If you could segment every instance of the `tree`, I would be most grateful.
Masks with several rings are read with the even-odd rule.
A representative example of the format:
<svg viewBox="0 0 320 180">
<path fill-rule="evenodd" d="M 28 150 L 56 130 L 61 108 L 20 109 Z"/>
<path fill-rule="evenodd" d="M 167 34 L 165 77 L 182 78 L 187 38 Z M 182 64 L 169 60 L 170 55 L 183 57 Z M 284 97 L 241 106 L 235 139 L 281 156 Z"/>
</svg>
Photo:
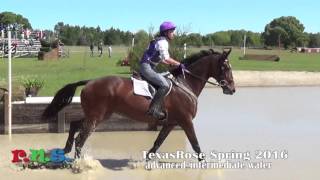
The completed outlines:
<svg viewBox="0 0 320 180">
<path fill-rule="evenodd" d="M 213 41 L 215 45 L 220 45 L 224 46 L 226 45 L 230 45 L 231 39 L 230 34 L 228 32 L 224 31 L 221 31 L 217 32 L 213 34 L 209 35 Z"/>
<path fill-rule="evenodd" d="M 105 44 L 114 45 L 118 45 L 123 43 L 122 39 L 121 38 L 121 33 L 123 32 L 118 29 L 116 29 L 112 27 L 110 29 L 105 31 L 104 36 L 104 42 Z"/>
<path fill-rule="evenodd" d="M 187 38 L 186 44 L 187 43 L 189 45 L 190 45 L 194 46 L 199 47 L 203 45 L 202 38 L 201 34 L 197 33 L 192 33 L 188 34 L 186 38 Z"/>
<path fill-rule="evenodd" d="M 320 33 L 316 33 L 318 34 L 310 34 L 309 37 L 309 47 L 313 48 L 320 47 Z"/>
<path fill-rule="evenodd" d="M 261 40 L 261 35 L 260 33 L 256 33 L 249 31 L 247 31 L 246 36 L 247 34 L 247 38 L 246 42 L 247 46 L 258 47 L 262 47 L 263 45 L 262 38 Z"/>
<path fill-rule="evenodd" d="M 19 14 L 17 14 L 10 12 L 3 12 L 1 13 L 0 14 L 0 24 L 8 25 L 9 24 L 18 24 L 22 25 L 23 29 L 24 28 L 32 29 L 32 28 L 31 24 L 30 24 L 28 19 Z"/>
<path fill-rule="evenodd" d="M 283 17 L 285 16 L 278 18 L 277 18 L 272 21 L 268 24 L 266 25 L 264 33 L 262 34 L 265 44 L 269 46 L 276 46 L 280 44 L 281 43 L 283 44 L 286 49 L 290 46 L 296 46 L 304 42 L 305 40 L 305 35 L 303 34 L 304 30 L 304 28 L 303 24 L 301 24 L 299 20 L 292 16 Z"/>
<path fill-rule="evenodd" d="M 246 31 L 242 30 L 238 30 L 234 31 L 228 31 L 228 32 L 230 35 L 230 45 L 235 46 L 242 46 L 243 42 L 244 35 L 246 34 Z"/>
<path fill-rule="evenodd" d="M 138 31 L 135 35 L 135 39 L 136 43 L 143 42 L 149 42 L 150 40 L 149 34 L 145 31 L 143 30 Z"/>
</svg>

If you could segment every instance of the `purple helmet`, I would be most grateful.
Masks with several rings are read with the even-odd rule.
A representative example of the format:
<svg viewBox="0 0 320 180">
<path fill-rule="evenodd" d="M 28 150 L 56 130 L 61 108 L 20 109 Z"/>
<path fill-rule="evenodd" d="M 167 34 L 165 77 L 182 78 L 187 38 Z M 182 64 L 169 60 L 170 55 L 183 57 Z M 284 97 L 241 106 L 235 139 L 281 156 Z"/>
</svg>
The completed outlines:
<svg viewBox="0 0 320 180">
<path fill-rule="evenodd" d="M 168 30 L 174 30 L 176 27 L 177 26 L 173 23 L 169 21 L 167 21 L 163 22 L 160 26 L 160 33 L 164 32 Z"/>
</svg>

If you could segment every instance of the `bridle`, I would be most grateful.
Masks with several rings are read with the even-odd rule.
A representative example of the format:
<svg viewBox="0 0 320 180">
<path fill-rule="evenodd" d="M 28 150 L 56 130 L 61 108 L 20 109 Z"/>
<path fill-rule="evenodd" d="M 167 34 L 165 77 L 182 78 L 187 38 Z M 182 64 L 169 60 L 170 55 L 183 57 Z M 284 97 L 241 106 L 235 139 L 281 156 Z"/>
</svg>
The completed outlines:
<svg viewBox="0 0 320 180">
<path fill-rule="evenodd" d="M 182 72 L 183 72 L 183 76 L 185 77 L 184 72 L 204 82 L 211 84 L 215 86 L 222 87 L 227 86 L 227 82 L 226 80 L 222 80 L 217 83 L 216 82 L 212 82 L 208 80 L 204 79 L 203 78 L 199 76 L 194 74 L 188 70 L 187 69 L 183 69 Z"/>
<path fill-rule="evenodd" d="M 224 87 L 228 85 L 228 82 L 227 81 L 223 79 L 217 82 L 218 83 L 210 81 L 203 78 L 199 76 L 194 74 L 188 70 L 186 69 L 182 69 L 182 74 L 185 79 L 185 73 L 186 73 L 204 82 L 211 84 L 215 86 L 222 87 Z M 226 66 L 225 68 L 223 64 L 221 67 L 221 71 L 223 75 L 224 73 L 224 72 L 226 68 Z M 224 63 L 228 61 L 226 58 L 223 62 Z"/>
</svg>

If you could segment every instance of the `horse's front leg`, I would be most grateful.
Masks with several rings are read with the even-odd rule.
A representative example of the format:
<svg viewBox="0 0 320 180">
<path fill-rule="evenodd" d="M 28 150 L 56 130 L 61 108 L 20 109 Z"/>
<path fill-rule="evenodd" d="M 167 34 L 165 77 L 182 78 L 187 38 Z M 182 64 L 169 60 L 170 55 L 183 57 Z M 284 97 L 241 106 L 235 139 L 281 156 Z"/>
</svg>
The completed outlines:
<svg viewBox="0 0 320 180">
<path fill-rule="evenodd" d="M 201 152 L 201 150 L 196 136 L 193 124 L 191 117 L 190 119 L 187 119 L 184 121 L 179 122 L 179 124 L 182 128 L 186 134 L 190 143 L 191 143 L 193 149 L 198 155 L 198 159 L 199 161 L 203 161 L 205 157 L 204 156 L 200 156 Z"/>
<path fill-rule="evenodd" d="M 154 143 L 153 147 L 151 148 L 147 154 L 146 161 L 150 160 L 150 156 L 149 158 L 150 153 L 155 153 L 161 145 L 172 130 L 173 129 L 175 125 L 171 124 L 167 125 L 168 124 L 164 125 L 163 126 L 155 142 Z"/>
</svg>

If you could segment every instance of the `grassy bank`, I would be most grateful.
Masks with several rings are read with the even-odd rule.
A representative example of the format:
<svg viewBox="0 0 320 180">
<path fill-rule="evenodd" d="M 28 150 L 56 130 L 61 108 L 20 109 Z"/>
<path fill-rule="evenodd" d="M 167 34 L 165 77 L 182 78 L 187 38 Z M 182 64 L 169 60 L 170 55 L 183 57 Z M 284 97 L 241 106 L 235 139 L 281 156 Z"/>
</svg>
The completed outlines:
<svg viewBox="0 0 320 180">
<path fill-rule="evenodd" d="M 94 57 L 90 57 L 89 47 L 68 47 L 70 54 L 69 58 L 64 58 L 58 61 L 39 61 L 35 58 L 19 58 L 13 59 L 12 64 L 13 83 L 19 86 L 21 77 L 32 76 L 37 76 L 45 81 L 45 85 L 38 94 L 41 96 L 52 96 L 59 88 L 68 83 L 85 79 L 91 79 L 103 76 L 109 75 L 130 76 L 129 67 L 124 67 L 116 66 L 117 61 L 125 57 L 128 47 L 113 47 L 113 51 L 112 58 L 109 58 L 106 53 L 106 47 L 104 50 L 104 55 L 99 57 L 96 49 Z M 239 60 L 238 58 L 243 55 L 241 49 L 233 49 L 230 60 L 234 70 L 247 70 L 270 71 L 274 70 L 287 71 L 305 71 L 320 72 L 320 54 L 313 54 L 291 53 L 287 51 L 269 50 L 248 50 L 247 53 L 264 54 L 275 54 L 279 55 L 281 59 L 279 62 L 257 61 L 253 61 Z M 0 59 L 0 85 L 1 87 L 5 86 L 7 75 L 7 63 L 6 59 Z M 200 48 L 194 48 L 191 52 L 198 52 Z"/>
</svg>

